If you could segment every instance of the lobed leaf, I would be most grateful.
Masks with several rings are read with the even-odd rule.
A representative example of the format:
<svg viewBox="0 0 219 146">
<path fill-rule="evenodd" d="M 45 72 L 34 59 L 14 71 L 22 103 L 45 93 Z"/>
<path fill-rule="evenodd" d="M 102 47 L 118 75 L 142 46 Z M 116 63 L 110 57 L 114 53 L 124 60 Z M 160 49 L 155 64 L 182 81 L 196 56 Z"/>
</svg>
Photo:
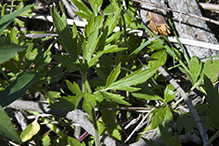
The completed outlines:
<svg viewBox="0 0 219 146">
<path fill-rule="evenodd" d="M 81 89 L 80 88 L 76 82 L 73 83 L 73 85 L 70 81 L 66 80 L 67 85 L 69 90 L 73 93 L 75 94 L 79 94 L 82 93 Z"/>
<path fill-rule="evenodd" d="M 196 126 L 195 122 L 191 119 L 181 114 L 177 119 L 176 123 L 177 127 L 177 131 L 180 133 L 183 129 L 184 127 L 185 133 L 188 133 L 195 128 L 196 128 Z"/>
<path fill-rule="evenodd" d="M 83 105 L 82 106 L 85 111 L 89 114 L 91 114 L 92 107 L 93 106 L 91 105 L 96 106 L 96 96 L 92 94 L 88 93 L 86 93 L 84 97 Z"/>
<path fill-rule="evenodd" d="M 24 50 L 28 48 L 27 47 L 18 45 L 13 43 L 7 38 L 2 38 L 1 36 L 0 41 L 1 46 L 0 49 L 0 64 L 5 62 L 12 58 L 13 58 L 13 57 L 16 53 Z"/>
<path fill-rule="evenodd" d="M 206 92 L 207 95 L 206 98 L 210 109 L 208 110 L 207 111 L 208 116 L 211 118 L 211 124 L 218 129 L 219 129 L 219 117 L 218 119 L 219 111 L 219 100 L 218 87 L 214 87 L 211 82 L 210 79 L 209 80 L 207 76 L 204 76 L 204 85 Z"/>
<path fill-rule="evenodd" d="M 191 78 L 190 80 L 194 86 L 194 84 L 195 84 L 200 74 L 202 67 L 202 63 L 200 63 L 198 58 L 195 56 L 193 56 L 190 60 L 188 65 L 190 73 L 190 76 L 187 76 Z"/>
<path fill-rule="evenodd" d="M 155 52 L 151 55 L 150 60 L 148 63 L 148 66 L 151 67 L 156 67 L 163 66 L 166 62 L 167 56 L 167 52 L 166 54 L 165 50 L 160 50 Z"/>
<path fill-rule="evenodd" d="M 100 91 L 101 95 L 107 100 L 109 100 L 109 99 L 116 102 L 120 104 L 122 104 L 126 105 L 131 106 L 131 104 L 123 100 L 125 97 L 122 96 L 118 94 L 116 94 L 105 92 Z"/>
<path fill-rule="evenodd" d="M 164 120 L 165 125 L 166 124 L 168 124 L 173 118 L 172 114 L 169 108 L 170 107 L 164 107 L 166 108 L 161 108 L 153 110 L 154 115 L 152 119 L 151 128 L 152 129 L 154 129 L 158 127 L 160 123 L 161 125 Z"/>
<path fill-rule="evenodd" d="M 71 56 L 71 59 L 74 63 L 77 59 L 77 54 L 75 54 L 79 51 L 77 51 L 77 47 L 73 45 L 72 35 L 70 31 L 69 26 L 67 24 L 66 17 L 64 13 L 61 18 L 60 16 L 53 6 L 52 9 L 51 15 L 52 15 L 54 26 L 55 24 L 56 30 L 57 32 L 62 41 L 64 46 L 67 50 L 70 56 Z"/>
<path fill-rule="evenodd" d="M 175 89 L 172 84 L 170 84 L 165 88 L 164 93 L 164 99 L 166 103 L 172 101 L 174 98 L 175 100 L 176 94 L 177 96 L 177 91 L 174 92 Z"/>
</svg>

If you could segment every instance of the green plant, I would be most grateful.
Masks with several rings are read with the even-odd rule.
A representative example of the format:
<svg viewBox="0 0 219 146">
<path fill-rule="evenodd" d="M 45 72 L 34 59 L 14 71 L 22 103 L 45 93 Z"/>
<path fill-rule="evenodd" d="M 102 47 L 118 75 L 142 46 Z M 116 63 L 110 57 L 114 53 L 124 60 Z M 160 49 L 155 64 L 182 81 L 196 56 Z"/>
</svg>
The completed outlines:
<svg viewBox="0 0 219 146">
<path fill-rule="evenodd" d="M 17 143 L 26 142 L 33 138 L 38 144 L 47 145 L 59 144 L 60 145 L 87 145 L 83 142 L 80 142 L 60 130 L 58 126 L 50 122 L 55 120 L 68 122 L 62 118 L 52 117 L 38 117 L 28 125 L 26 129 L 21 132 L 20 139 L 14 129 L 2 107 L 5 107 L 14 101 L 24 96 L 27 91 L 39 91 L 43 93 L 45 98 L 49 101 L 51 109 L 68 109 L 69 111 L 80 108 L 84 110 L 88 115 L 94 126 L 95 132 L 94 138 L 88 141 L 89 145 L 92 145 L 94 140 L 96 145 L 100 145 L 99 136 L 106 132 L 111 137 L 122 143 L 124 138 L 122 122 L 130 120 L 133 113 L 129 111 L 122 112 L 120 109 L 132 106 L 147 107 L 151 109 L 145 119 L 148 119 L 148 125 L 143 128 L 143 133 L 155 129 L 159 129 L 158 133 L 165 145 L 181 145 L 178 135 L 184 132 L 188 133 L 196 128 L 196 125 L 190 117 L 192 113 L 186 113 L 176 110 L 182 99 L 175 101 L 175 99 L 178 93 L 172 84 L 167 84 L 158 71 L 159 66 L 165 66 L 170 68 L 169 72 L 176 68 L 181 74 L 184 73 L 188 78 L 188 84 L 193 84 L 188 93 L 196 88 L 201 89 L 202 94 L 206 94 L 208 103 L 200 106 L 196 105 L 197 112 L 206 114 L 202 118 L 202 122 L 207 121 L 211 121 L 210 123 L 217 131 L 210 141 L 211 142 L 218 136 L 217 107 L 216 108 L 218 94 L 216 88 L 211 83 L 218 79 L 216 76 L 219 70 L 218 61 L 210 61 L 202 62 L 196 57 L 189 58 L 184 52 L 179 51 L 168 43 L 170 43 L 165 36 L 156 36 L 144 25 L 138 21 L 135 17 L 137 13 L 131 1 L 128 2 L 127 8 L 121 5 L 121 1 L 112 0 L 110 4 L 102 11 L 99 11 L 103 3 L 103 0 L 89 0 L 90 4 L 90 9 L 82 1 L 71 0 L 81 11 L 75 13 L 88 22 L 83 31 L 79 31 L 75 24 L 70 28 L 66 21 L 66 15 L 61 4 L 62 15 L 60 15 L 53 5 L 51 12 L 58 39 L 52 42 L 48 48 L 44 48 L 38 43 L 49 39 L 31 39 L 23 36 L 17 37 L 20 32 L 8 26 L 12 21 L 17 22 L 18 26 L 23 26 L 19 19 L 14 19 L 21 14 L 28 15 L 29 9 L 33 5 L 22 8 L 24 3 L 19 4 L 16 11 L 6 15 L 2 10 L 0 22 L 1 44 L 0 52 L 1 73 L 4 78 L 1 82 L 1 88 L 0 98 L 1 110 L 0 114 L 7 119 L 0 122 L 1 129 L 0 133 L 5 136 L 13 140 Z M 152 35 L 152 38 L 140 38 L 128 32 L 135 29 L 144 29 Z M 41 134 L 42 126 L 38 122 L 40 120 L 59 137 L 53 139 L 50 133 L 45 135 Z M 58 42 L 62 47 L 64 53 L 59 53 L 55 54 L 50 50 L 55 42 Z M 167 129 L 174 122 L 176 122 L 178 134 L 176 132 L 173 139 Z M 66 87 L 61 86 L 57 89 L 49 89 L 52 83 L 58 83 L 65 79 Z M 75 78 L 62 77 L 66 74 L 78 74 Z M 96 122 L 96 108 L 101 116 L 100 120 Z M 157 145 L 154 141 L 144 139 L 150 145 Z M 149 55 L 149 61 L 143 57 L 144 53 Z M 38 115 L 39 113 L 32 111 L 28 111 L 29 114 Z M 175 120 L 172 112 L 180 114 Z M 124 121 L 120 122 L 118 116 L 123 116 Z M 204 124 L 205 128 L 210 129 L 210 124 Z M 169 59 L 175 61 L 172 63 L 166 62 Z M 114 32 L 114 28 L 119 28 L 119 31 Z M 142 134 L 140 134 L 137 139 L 142 138 Z M 35 140 L 42 135 L 41 140 Z M 210 107 L 205 113 L 206 107 Z M 7 6 L 3 4 L 2 9 Z M 174 102 L 173 106 L 169 103 Z M 108 110 L 113 108 L 117 110 Z M 186 124 L 181 121 L 187 121 Z"/>
</svg>

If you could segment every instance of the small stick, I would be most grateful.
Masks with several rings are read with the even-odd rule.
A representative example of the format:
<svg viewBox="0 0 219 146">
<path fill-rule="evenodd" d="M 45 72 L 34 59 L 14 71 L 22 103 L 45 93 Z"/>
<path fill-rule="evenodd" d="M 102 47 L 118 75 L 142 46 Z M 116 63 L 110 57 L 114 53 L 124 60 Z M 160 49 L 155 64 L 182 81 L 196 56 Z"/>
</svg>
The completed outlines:
<svg viewBox="0 0 219 146">
<path fill-rule="evenodd" d="M 205 129 L 204 129 L 199 116 L 196 110 L 191 101 L 185 92 L 173 78 L 168 74 L 164 68 L 160 66 L 159 69 L 159 70 L 164 77 L 170 82 L 182 97 L 186 103 L 190 110 L 192 114 L 197 125 L 197 127 L 199 131 L 202 138 L 202 140 L 204 144 L 204 146 L 210 146 L 208 135 L 206 134 Z"/>
</svg>

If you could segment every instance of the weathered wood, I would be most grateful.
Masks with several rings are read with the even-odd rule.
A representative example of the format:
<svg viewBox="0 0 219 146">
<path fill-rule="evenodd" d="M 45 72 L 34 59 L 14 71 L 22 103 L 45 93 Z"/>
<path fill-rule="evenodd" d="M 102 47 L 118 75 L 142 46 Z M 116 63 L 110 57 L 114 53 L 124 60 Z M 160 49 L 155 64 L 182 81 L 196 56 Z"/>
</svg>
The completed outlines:
<svg viewBox="0 0 219 146">
<path fill-rule="evenodd" d="M 172 12 L 168 12 L 172 14 L 173 18 L 172 18 L 175 28 L 178 33 L 179 37 L 188 39 L 201 41 L 214 44 L 218 44 L 218 42 L 214 35 L 207 26 L 206 21 L 180 13 Z M 173 9 L 188 13 L 194 14 L 200 16 L 202 16 L 201 12 L 198 5 L 195 0 L 182 0 L 178 1 L 174 0 L 168 0 L 168 4 L 164 4 L 164 0 L 143 0 L 141 1 L 149 2 L 155 4 L 159 6 L 169 7 Z M 202 58 L 211 56 L 219 54 L 219 51 L 215 50 L 212 50 L 204 48 L 189 45 L 185 45 L 187 51 L 190 57 L 195 56 L 199 57 L 197 58 Z M 140 14 L 140 16 L 145 24 L 149 23 L 148 22 L 146 15 L 147 15 L 149 9 L 150 10 L 159 10 L 155 7 L 149 6 L 145 4 L 141 3 Z M 166 10 L 160 10 L 165 14 L 166 14 Z M 213 60 L 217 59 L 219 58 L 215 58 Z"/>
</svg>

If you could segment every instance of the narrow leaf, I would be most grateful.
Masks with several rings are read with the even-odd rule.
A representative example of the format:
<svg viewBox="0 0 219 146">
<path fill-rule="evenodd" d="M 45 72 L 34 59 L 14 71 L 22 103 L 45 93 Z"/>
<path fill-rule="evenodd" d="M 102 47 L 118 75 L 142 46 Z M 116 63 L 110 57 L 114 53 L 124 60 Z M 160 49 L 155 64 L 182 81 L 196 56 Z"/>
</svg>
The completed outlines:
<svg viewBox="0 0 219 146">
<path fill-rule="evenodd" d="M 131 88 L 128 86 L 130 86 L 142 83 L 146 81 L 156 72 L 158 68 L 151 68 L 147 69 L 144 69 L 146 70 L 140 69 L 123 78 L 113 83 L 108 87 L 105 89 L 114 89 L 123 90 L 127 88 Z"/>
<path fill-rule="evenodd" d="M 72 1 L 79 10 L 83 12 L 80 14 L 83 14 L 83 17 L 81 18 L 84 18 L 88 20 L 92 14 L 91 10 L 81 1 L 77 0 L 72 0 Z"/>
<path fill-rule="evenodd" d="M 21 14 L 23 12 L 29 9 L 35 5 L 33 4 L 31 5 L 29 5 L 23 8 L 9 14 L 5 15 L 4 14 L 1 18 L 0 16 L 0 36 L 6 28 L 13 20 L 15 18 Z"/>
<path fill-rule="evenodd" d="M 110 35 L 113 31 L 115 28 L 117 24 L 118 17 L 120 16 L 120 13 L 122 9 L 122 7 L 120 7 L 120 8 L 113 17 L 113 14 L 110 15 L 106 21 L 105 28 L 108 27 L 108 34 L 106 35 Z"/>
<path fill-rule="evenodd" d="M 11 120 L 1 106 L 0 107 L 0 117 L 1 115 L 0 122 L 0 134 L 8 138 L 17 143 L 22 143 L 22 141 L 15 130 L 12 123 L 11 124 Z"/>
<path fill-rule="evenodd" d="M 111 72 L 107 79 L 107 81 L 105 87 L 107 87 L 113 83 L 118 77 L 120 73 L 121 63 L 119 63 L 117 67 L 112 71 Z"/>
<path fill-rule="evenodd" d="M 37 73 L 28 73 L 19 77 L 8 86 L 5 89 L 5 90 L 0 93 L 0 105 L 3 106 L 3 107 L 8 105 L 19 98 L 21 98 L 26 92 L 31 85 L 36 82 L 40 79 L 41 75 Z"/>
<path fill-rule="evenodd" d="M 87 62 L 89 62 L 96 48 L 98 41 L 98 35 L 99 29 L 98 31 L 98 26 L 99 25 L 95 24 L 93 29 L 88 39 L 88 41 L 84 49 L 83 50 L 83 59 L 87 60 Z"/>
<path fill-rule="evenodd" d="M 157 95 L 152 95 L 141 93 L 132 93 L 133 96 L 139 99 L 150 100 L 164 100 L 162 98 Z"/>
<path fill-rule="evenodd" d="M 82 144 L 81 144 L 78 140 L 72 137 L 68 136 L 68 139 L 67 139 L 70 146 L 86 146 Z"/>
<path fill-rule="evenodd" d="M 166 129 L 161 125 L 159 125 L 159 128 L 161 133 L 161 137 L 164 142 L 165 145 L 168 146 L 175 146 L 171 135 L 170 134 L 167 129 Z"/>
</svg>

